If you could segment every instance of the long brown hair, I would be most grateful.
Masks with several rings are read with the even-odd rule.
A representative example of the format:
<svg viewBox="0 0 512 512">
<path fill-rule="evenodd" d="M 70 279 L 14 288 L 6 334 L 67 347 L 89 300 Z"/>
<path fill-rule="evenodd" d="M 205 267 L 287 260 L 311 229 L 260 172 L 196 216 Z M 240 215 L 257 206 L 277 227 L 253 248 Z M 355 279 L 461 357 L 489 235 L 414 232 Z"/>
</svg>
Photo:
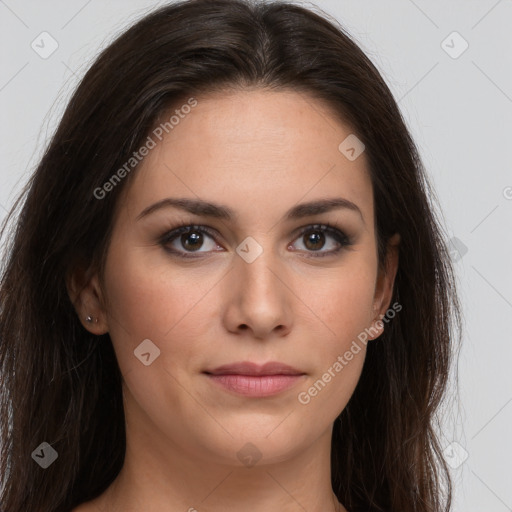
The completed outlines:
<svg viewBox="0 0 512 512">
<path fill-rule="evenodd" d="M 390 90 L 374 66 L 338 23 L 310 9 L 283 2 L 258 3 L 239 0 L 188 0 L 165 6 L 142 18 L 102 52 L 80 82 L 34 174 L 13 207 L 2 229 L 2 238 L 8 222 L 20 210 L 5 247 L 0 287 L 0 372 L 1 383 L 0 460 L 1 509 L 10 512 L 64 512 L 101 494 L 114 481 L 124 462 L 125 430 L 120 372 L 109 335 L 94 336 L 82 327 L 66 289 L 66 277 L 79 263 L 101 271 L 111 235 L 112 220 L 119 195 L 137 169 L 99 200 L 93 191 L 107 182 L 142 144 L 161 115 L 180 98 L 231 88 L 258 87 L 277 90 L 290 89 L 325 101 L 365 145 L 374 193 L 379 262 L 384 263 L 386 242 L 393 233 L 401 234 L 400 259 L 392 301 L 403 307 L 377 341 L 369 343 L 361 378 L 351 399 L 334 424 L 332 448 L 332 486 L 339 500 L 350 510 L 437 512 L 450 510 L 452 486 L 435 428 L 438 408 L 445 393 L 460 314 L 452 268 L 430 186 L 416 148 Z M 44 470 L 32 460 L 33 453 L 45 441 L 58 453 L 58 461 Z"/>
</svg>

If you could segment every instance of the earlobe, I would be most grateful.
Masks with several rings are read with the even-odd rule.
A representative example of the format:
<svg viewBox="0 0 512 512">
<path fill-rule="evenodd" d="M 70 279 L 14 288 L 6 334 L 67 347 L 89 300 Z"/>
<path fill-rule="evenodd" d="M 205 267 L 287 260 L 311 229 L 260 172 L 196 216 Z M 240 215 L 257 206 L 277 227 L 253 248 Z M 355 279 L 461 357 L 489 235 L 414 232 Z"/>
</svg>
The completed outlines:
<svg viewBox="0 0 512 512">
<path fill-rule="evenodd" d="M 66 283 L 69 297 L 82 324 L 89 332 L 98 335 L 105 334 L 108 330 L 103 298 L 101 288 L 97 274 L 90 275 L 81 268 L 76 268 L 73 273 L 68 276 Z"/>
</svg>

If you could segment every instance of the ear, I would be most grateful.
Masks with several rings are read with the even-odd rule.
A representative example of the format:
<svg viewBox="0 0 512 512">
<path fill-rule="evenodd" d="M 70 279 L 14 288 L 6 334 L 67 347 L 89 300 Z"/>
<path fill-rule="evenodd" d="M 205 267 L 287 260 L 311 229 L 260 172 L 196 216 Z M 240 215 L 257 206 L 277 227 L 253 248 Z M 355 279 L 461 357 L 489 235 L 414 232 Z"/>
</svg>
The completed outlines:
<svg viewBox="0 0 512 512">
<path fill-rule="evenodd" d="M 73 271 L 67 276 L 66 283 L 68 293 L 83 326 L 90 332 L 96 335 L 105 334 L 108 330 L 108 326 L 103 294 L 99 281 L 98 275 L 85 270 L 83 266 L 77 265 Z M 91 317 L 92 321 L 87 321 L 86 317 Z"/>
<path fill-rule="evenodd" d="M 386 260 L 383 265 L 379 265 L 379 271 L 375 290 L 373 308 L 374 317 L 373 320 L 373 327 L 372 331 L 377 331 L 377 335 L 369 336 L 369 339 L 374 339 L 380 336 L 384 329 L 384 323 L 380 321 L 389 308 L 393 293 L 394 283 L 398 267 L 400 235 L 396 232 L 389 240 L 387 246 Z"/>
</svg>

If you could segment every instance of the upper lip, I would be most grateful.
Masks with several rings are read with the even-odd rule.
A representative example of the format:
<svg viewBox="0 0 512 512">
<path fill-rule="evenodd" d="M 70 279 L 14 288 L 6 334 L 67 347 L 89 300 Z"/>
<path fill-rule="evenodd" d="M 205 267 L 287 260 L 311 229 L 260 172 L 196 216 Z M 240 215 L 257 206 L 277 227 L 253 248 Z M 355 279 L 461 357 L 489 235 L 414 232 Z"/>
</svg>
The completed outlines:
<svg viewBox="0 0 512 512">
<path fill-rule="evenodd" d="M 303 375 L 304 373 L 289 365 L 283 363 L 271 361 L 261 365 L 251 362 L 237 362 L 220 366 L 214 369 L 205 371 L 205 373 L 216 375 L 236 374 L 239 375 L 254 375 L 258 376 L 277 375 Z"/>
</svg>

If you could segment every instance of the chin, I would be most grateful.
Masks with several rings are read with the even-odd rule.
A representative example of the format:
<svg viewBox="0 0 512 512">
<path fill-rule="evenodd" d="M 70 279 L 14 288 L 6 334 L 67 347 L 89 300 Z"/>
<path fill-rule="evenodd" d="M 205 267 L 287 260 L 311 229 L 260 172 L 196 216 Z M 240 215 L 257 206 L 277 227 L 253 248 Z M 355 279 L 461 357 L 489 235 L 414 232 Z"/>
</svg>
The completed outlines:
<svg viewBox="0 0 512 512">
<path fill-rule="evenodd" d="M 318 433 L 311 432 L 309 436 L 302 437 L 298 435 L 299 425 L 286 424 L 286 419 L 283 423 L 284 415 L 258 424 L 239 422 L 235 424 L 223 424 L 223 426 L 232 436 L 226 433 L 219 438 L 204 440 L 208 445 L 208 450 L 216 460 L 216 462 L 232 466 L 246 465 L 247 467 L 275 464 L 285 461 L 304 450 L 318 437 Z M 308 444 L 308 437 L 312 438 Z"/>
</svg>

